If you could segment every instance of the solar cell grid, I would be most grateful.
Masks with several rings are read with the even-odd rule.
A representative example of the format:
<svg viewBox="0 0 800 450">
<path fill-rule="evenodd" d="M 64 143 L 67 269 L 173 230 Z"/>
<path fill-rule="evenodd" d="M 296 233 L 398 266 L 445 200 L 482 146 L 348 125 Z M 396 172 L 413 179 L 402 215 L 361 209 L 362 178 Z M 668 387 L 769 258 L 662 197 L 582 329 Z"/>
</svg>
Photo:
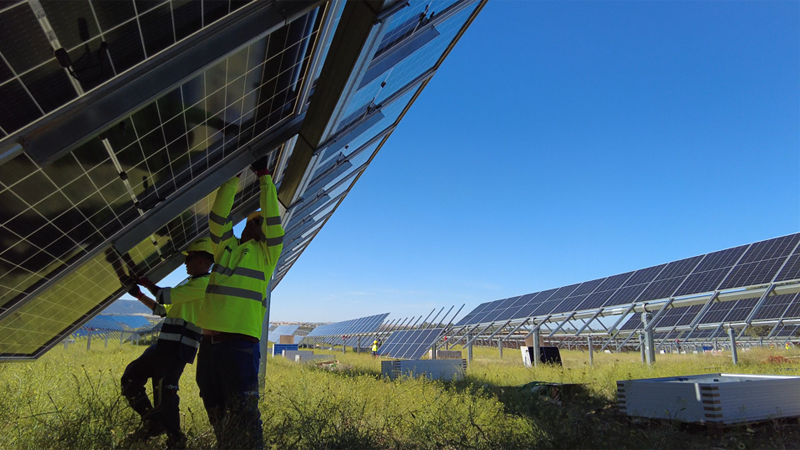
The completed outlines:
<svg viewBox="0 0 800 450">
<path fill-rule="evenodd" d="M 694 305 L 685 308 L 685 312 L 681 317 L 676 325 L 679 326 L 686 326 L 690 325 L 702 308 L 702 305 Z"/>
<path fill-rule="evenodd" d="M 565 299 L 553 309 L 552 313 L 558 313 L 569 312 L 574 311 L 576 307 L 582 303 L 588 295 L 586 294 L 576 296 L 572 296 Z"/>
<path fill-rule="evenodd" d="M 731 269 L 728 267 L 708 271 L 690 274 L 685 281 L 680 287 L 675 294 L 677 296 L 692 294 L 697 293 L 710 292 L 716 290 L 722 281 Z"/>
<path fill-rule="evenodd" d="M 783 258 L 787 256 L 793 251 L 800 239 L 800 234 L 794 234 L 758 242 L 752 244 L 739 263 L 748 263 L 775 258 Z"/>
<path fill-rule="evenodd" d="M 633 275 L 626 281 L 624 285 L 625 287 L 649 283 L 654 280 L 657 275 L 666 267 L 666 264 L 659 265 L 635 271 Z"/>
<path fill-rule="evenodd" d="M 695 270 L 695 273 L 730 267 L 737 262 L 748 248 L 750 244 L 706 254 Z"/>
<path fill-rule="evenodd" d="M 622 286 L 630 279 L 634 272 L 628 272 L 626 273 L 620 274 L 609 277 L 605 279 L 595 292 L 614 291 Z"/>
<path fill-rule="evenodd" d="M 749 316 L 759 299 L 755 298 L 756 299 L 744 299 L 736 301 L 735 303 L 730 309 L 724 320 L 726 322 L 744 321 Z"/>
<path fill-rule="evenodd" d="M 760 320 L 770 318 L 782 318 L 786 312 L 790 304 L 792 304 L 797 295 L 798 294 L 791 294 L 787 295 L 783 295 L 767 297 L 759 310 L 754 317 L 754 320 Z"/>
<path fill-rule="evenodd" d="M 541 303 L 551 296 L 556 290 L 555 288 L 550 290 L 533 293 L 526 304 L 519 309 L 517 313 L 517 317 L 522 317 L 526 318 L 531 316 L 533 311 L 537 309 Z"/>
<path fill-rule="evenodd" d="M 704 315 L 701 319 L 699 323 L 716 323 L 724 321 L 732 306 L 729 301 L 724 303 L 714 303 Z"/>
<path fill-rule="evenodd" d="M 629 304 L 635 301 L 648 285 L 646 284 L 638 284 L 636 285 L 627 286 L 617 290 L 602 306 L 625 305 Z"/>
<path fill-rule="evenodd" d="M 269 39 L 311 40 L 314 34 L 303 36 L 292 30 L 306 24 L 301 19 L 251 45 L 173 91 L 166 94 L 92 140 L 45 168 L 40 168 L 24 153 L 0 166 L 0 176 L 5 186 L 0 194 L 7 202 L 2 204 L 0 233 L 19 242 L 1 254 L 0 286 L 25 292 L 42 278 L 69 265 L 71 261 L 100 244 L 140 216 L 140 209 L 148 209 L 226 156 L 227 128 L 234 127 L 235 144 L 245 136 L 249 139 L 292 112 L 285 89 L 273 95 L 260 95 L 263 89 L 276 90 L 277 80 L 286 75 L 299 74 L 311 54 L 302 55 L 291 64 L 285 50 L 270 55 L 268 48 Z M 244 88 L 244 81 L 251 73 L 266 79 Z M 4 296 L 0 301 L 3 305 L 18 296 Z M 126 174 L 126 180 L 119 177 L 118 165 Z"/>
<path fill-rule="evenodd" d="M 788 260 L 786 264 L 782 269 L 776 278 L 776 281 L 783 281 L 799 279 L 800 277 L 800 255 L 796 251 Z"/>
<path fill-rule="evenodd" d="M 419 359 L 424 355 L 439 338 L 443 330 L 442 328 L 432 328 L 428 329 L 408 330 L 394 331 L 378 350 L 378 355 L 397 358 L 408 359 Z"/>
<path fill-rule="evenodd" d="M 580 283 L 575 284 L 558 288 L 548 300 L 552 301 L 566 298 L 580 286 Z"/>
<path fill-rule="evenodd" d="M 78 96 L 72 86 L 68 74 L 55 62 L 54 49 L 64 47 L 71 58 L 77 82 L 85 92 L 110 79 L 243 6 L 250 1 L 205 1 L 163 2 L 151 8 L 136 8 L 142 3 L 122 0 L 112 2 L 76 0 L 67 2 L 40 1 L 41 9 L 34 3 L 22 2 L 0 11 L 0 53 L 8 64 L 0 73 L 0 92 L 17 92 L 13 100 L 0 109 L 0 129 L 12 133 Z M 45 21 L 51 28 L 49 34 L 45 33 Z M 101 42 L 107 43 L 107 51 L 101 49 Z"/>
<path fill-rule="evenodd" d="M 692 272 L 692 271 L 703 258 L 703 255 L 693 257 L 668 263 L 667 265 L 656 278 L 655 281 L 685 276 Z"/>
<path fill-rule="evenodd" d="M 800 294 L 799 294 L 793 298 L 791 302 L 787 308 L 784 314 L 783 318 L 800 318 Z"/>
<path fill-rule="evenodd" d="M 583 302 L 576 307 L 577 310 L 583 310 L 595 308 L 603 306 L 610 297 L 614 294 L 615 290 L 607 290 L 605 291 L 598 291 L 594 292 L 586 297 Z"/>
<path fill-rule="evenodd" d="M 686 311 L 688 307 L 680 307 L 676 308 L 672 308 L 666 311 L 662 316 L 656 325 L 658 327 L 668 327 L 675 326 Z"/>
<path fill-rule="evenodd" d="M 519 296 L 517 297 L 512 297 L 506 308 L 497 315 L 493 320 L 498 321 L 503 321 L 512 319 L 517 317 L 516 314 L 519 310 L 522 304 L 525 304 L 520 302 L 525 301 L 525 296 Z"/>
<path fill-rule="evenodd" d="M 458 4 L 472 4 L 435 27 L 437 34 L 433 39 L 392 67 L 377 76 L 365 85 L 360 87 L 354 96 L 348 108 L 343 115 L 344 119 L 339 125 L 340 130 L 364 114 L 371 105 L 379 105 L 387 98 L 417 77 L 434 67 L 450 43 L 477 6 L 477 2 L 462 0 Z M 407 40 L 414 39 L 409 35 L 405 35 L 400 39 Z M 393 17 L 392 24 L 397 23 L 398 17 Z M 420 25 L 419 19 L 415 18 L 416 25 Z M 396 14 L 403 14 L 403 10 Z"/>
<path fill-rule="evenodd" d="M 492 322 L 496 320 L 500 320 L 499 317 L 520 297 L 512 297 L 505 299 L 501 300 L 492 310 L 485 315 L 482 321 L 485 322 Z"/>
<path fill-rule="evenodd" d="M 569 295 L 572 296 L 587 295 L 591 293 L 597 289 L 607 278 L 598 279 L 581 283 L 579 287 L 572 293 Z"/>
<path fill-rule="evenodd" d="M 635 313 L 620 327 L 620 330 L 635 330 L 641 326 L 641 319 L 639 314 Z"/>
<path fill-rule="evenodd" d="M 681 277 L 664 279 L 650 283 L 639 298 L 640 301 L 670 298 L 676 290 L 683 282 L 686 278 L 686 276 L 679 276 Z"/>
<path fill-rule="evenodd" d="M 730 273 L 721 284 L 720 289 L 749 286 L 771 282 L 774 278 L 784 262 L 784 258 L 776 258 L 768 260 L 756 262 L 740 264 L 734 267 Z"/>
</svg>

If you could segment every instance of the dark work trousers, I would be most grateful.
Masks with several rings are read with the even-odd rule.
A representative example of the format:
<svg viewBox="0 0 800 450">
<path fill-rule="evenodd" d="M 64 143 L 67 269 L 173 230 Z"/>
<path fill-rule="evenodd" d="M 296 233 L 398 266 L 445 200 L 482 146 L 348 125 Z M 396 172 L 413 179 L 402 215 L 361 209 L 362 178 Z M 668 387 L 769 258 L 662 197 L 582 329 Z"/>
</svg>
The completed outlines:
<svg viewBox="0 0 800 450">
<path fill-rule="evenodd" d="M 156 430 L 165 429 L 169 437 L 176 438 L 182 437 L 180 422 L 178 387 L 179 380 L 186 364 L 183 360 L 179 359 L 175 353 L 155 344 L 146 349 L 140 357 L 130 363 L 126 368 L 122 377 L 122 395 L 127 398 L 132 408 L 146 421 L 146 425 Z M 152 379 L 154 400 L 152 404 L 146 394 L 145 386 L 148 379 Z"/>
<path fill-rule="evenodd" d="M 205 408 L 214 430 L 219 448 L 264 449 L 264 444 L 261 416 L 258 407 L 259 396 L 258 387 L 258 368 L 260 356 L 259 344 L 243 340 L 231 340 L 213 344 L 206 342 L 201 343 L 198 355 L 196 379 Z"/>
</svg>

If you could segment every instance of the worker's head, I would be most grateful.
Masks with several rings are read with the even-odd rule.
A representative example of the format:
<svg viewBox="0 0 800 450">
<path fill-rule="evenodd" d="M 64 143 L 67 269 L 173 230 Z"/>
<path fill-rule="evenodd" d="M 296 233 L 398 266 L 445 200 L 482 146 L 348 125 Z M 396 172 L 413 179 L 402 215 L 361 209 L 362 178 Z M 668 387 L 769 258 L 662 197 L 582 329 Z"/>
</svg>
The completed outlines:
<svg viewBox="0 0 800 450">
<path fill-rule="evenodd" d="M 260 242 L 265 241 L 266 239 L 261 226 L 263 220 L 260 210 L 249 215 L 244 229 L 241 236 L 240 243 L 244 243 L 253 240 Z"/>
<path fill-rule="evenodd" d="M 186 248 L 182 253 L 185 258 L 186 271 L 189 276 L 198 276 L 208 273 L 214 262 L 210 238 L 204 237 L 195 241 Z"/>
<path fill-rule="evenodd" d="M 374 344 L 377 344 L 379 342 L 376 340 L 374 340 Z"/>
</svg>

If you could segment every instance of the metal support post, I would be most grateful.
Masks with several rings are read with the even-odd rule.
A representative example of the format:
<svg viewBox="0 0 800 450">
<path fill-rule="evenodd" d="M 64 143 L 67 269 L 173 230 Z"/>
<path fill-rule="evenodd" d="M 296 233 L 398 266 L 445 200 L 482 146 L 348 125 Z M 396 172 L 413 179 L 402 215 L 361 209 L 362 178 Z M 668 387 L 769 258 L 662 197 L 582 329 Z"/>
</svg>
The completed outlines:
<svg viewBox="0 0 800 450">
<path fill-rule="evenodd" d="M 473 349 L 472 344 L 471 333 L 467 333 L 467 339 L 469 343 L 467 345 L 467 360 L 468 364 L 471 364 L 473 357 Z"/>
<path fill-rule="evenodd" d="M 431 360 L 436 360 L 437 358 L 436 351 L 437 353 L 437 347 L 435 343 L 431 345 Z"/>
<path fill-rule="evenodd" d="M 91 346 L 91 340 L 92 334 L 91 330 L 89 330 L 87 336 L 87 351 L 89 351 Z"/>
<path fill-rule="evenodd" d="M 729 336 L 731 348 L 733 365 L 737 365 L 738 361 L 738 357 L 736 343 L 736 338 L 735 334 L 734 329 L 733 327 L 729 327 L 728 332 L 729 332 Z"/>
<path fill-rule="evenodd" d="M 345 354 L 346 352 L 346 339 L 345 337 L 342 341 L 342 353 Z"/>
<path fill-rule="evenodd" d="M 108 334 L 106 334 L 105 337 L 105 341 L 104 348 L 108 348 Z"/>
<path fill-rule="evenodd" d="M 502 359 L 503 357 L 503 342 L 502 340 L 498 340 L 498 342 L 499 358 Z"/>
<path fill-rule="evenodd" d="M 124 341 L 124 332 L 123 330 L 120 334 L 120 348 L 123 345 Z"/>
<path fill-rule="evenodd" d="M 360 354 L 361 343 L 361 339 L 360 335 L 357 339 L 356 354 Z"/>
<path fill-rule="evenodd" d="M 653 317 L 652 313 L 643 312 L 641 316 L 641 320 L 644 328 L 644 338 L 646 361 L 648 365 L 652 365 L 655 361 L 655 349 L 653 331 L 653 327 L 649 326 L 652 321 Z"/>
<path fill-rule="evenodd" d="M 533 359 L 532 364 L 533 362 L 534 367 L 538 367 L 540 363 L 541 356 L 540 343 L 540 330 L 538 326 L 534 328 L 532 333 L 533 347 Z"/>
<path fill-rule="evenodd" d="M 589 365 L 592 366 L 593 364 L 593 347 L 592 336 L 588 336 L 587 339 L 588 350 L 589 356 Z"/>
<path fill-rule="evenodd" d="M 644 364 L 646 361 L 644 339 L 642 332 L 640 332 L 638 336 L 639 336 L 639 343 L 641 359 L 641 363 Z"/>
</svg>

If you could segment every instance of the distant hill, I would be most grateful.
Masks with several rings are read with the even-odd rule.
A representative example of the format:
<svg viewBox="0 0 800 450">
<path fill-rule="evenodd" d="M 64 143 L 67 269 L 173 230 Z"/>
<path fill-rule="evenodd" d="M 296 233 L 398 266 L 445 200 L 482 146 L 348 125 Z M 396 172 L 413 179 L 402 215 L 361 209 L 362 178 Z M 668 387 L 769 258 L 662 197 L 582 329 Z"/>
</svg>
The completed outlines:
<svg viewBox="0 0 800 450">
<path fill-rule="evenodd" d="M 137 300 L 129 300 L 119 299 L 110 305 L 100 313 L 107 315 L 119 315 L 142 314 L 152 314 L 152 311 Z"/>
</svg>

